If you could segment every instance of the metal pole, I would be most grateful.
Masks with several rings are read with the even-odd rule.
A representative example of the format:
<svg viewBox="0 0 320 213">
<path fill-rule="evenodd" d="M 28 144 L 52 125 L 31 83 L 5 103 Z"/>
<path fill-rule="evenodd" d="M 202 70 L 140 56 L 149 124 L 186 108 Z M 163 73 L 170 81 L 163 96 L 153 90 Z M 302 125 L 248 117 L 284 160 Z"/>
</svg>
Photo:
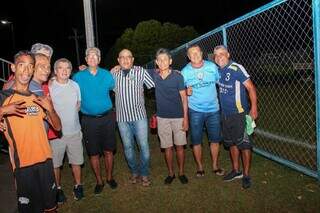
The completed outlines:
<svg viewBox="0 0 320 213">
<path fill-rule="evenodd" d="M 99 47 L 99 40 L 98 29 L 97 14 L 96 4 L 96 0 L 94 0 L 94 10 L 95 24 L 95 31 L 96 43 L 96 47 L 100 48 Z"/>
<path fill-rule="evenodd" d="M 94 47 L 94 39 L 93 28 L 92 17 L 91 0 L 83 0 L 84 10 L 85 26 L 86 36 L 86 40 L 87 48 L 92 47 Z"/>
<path fill-rule="evenodd" d="M 75 45 L 76 49 L 77 61 L 77 65 L 80 66 L 80 58 L 79 53 L 78 40 L 77 29 L 73 28 L 74 36 Z"/>
<path fill-rule="evenodd" d="M 317 176 L 319 181 L 320 179 L 320 117 L 319 119 L 320 113 L 320 84 L 319 86 L 320 80 L 320 0 L 313 0 L 312 2 L 313 16 L 313 30 L 314 52 L 314 63 L 315 83 L 315 87 L 316 109 L 316 128 L 317 148 Z"/>
<path fill-rule="evenodd" d="M 226 27 L 224 27 L 222 28 L 223 38 L 223 44 L 226 48 L 228 44 L 226 43 L 228 43 L 227 40 L 227 36 Z"/>
<path fill-rule="evenodd" d="M 12 47 L 13 51 L 12 49 L 13 53 L 15 53 L 15 38 L 14 29 L 13 22 L 11 22 L 10 25 L 10 27 L 12 35 L 11 34 L 12 38 Z"/>
</svg>

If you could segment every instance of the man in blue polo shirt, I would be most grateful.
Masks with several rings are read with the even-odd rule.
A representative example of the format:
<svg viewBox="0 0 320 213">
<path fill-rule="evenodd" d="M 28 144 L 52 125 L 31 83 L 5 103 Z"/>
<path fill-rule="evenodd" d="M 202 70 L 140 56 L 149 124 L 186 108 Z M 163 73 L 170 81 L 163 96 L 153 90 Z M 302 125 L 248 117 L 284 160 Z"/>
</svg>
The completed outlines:
<svg viewBox="0 0 320 213">
<path fill-rule="evenodd" d="M 231 181 L 238 178 L 242 178 L 242 186 L 245 190 L 251 186 L 251 179 L 249 175 L 251 160 L 251 154 L 252 144 L 251 144 L 248 136 L 245 131 L 246 114 L 250 115 L 252 119 L 256 119 L 258 115 L 256 89 L 248 74 L 242 65 L 236 63 L 230 60 L 230 55 L 226 47 L 221 45 L 214 48 L 214 60 L 220 67 L 219 72 L 221 76 L 219 80 L 219 91 L 222 115 L 222 125 L 224 142 L 227 147 L 229 147 L 232 164 L 232 171 L 224 177 L 224 181 Z M 243 174 L 240 170 L 239 159 L 241 153 L 243 168 Z M 250 102 L 250 108 L 247 96 L 247 91 Z"/>
<path fill-rule="evenodd" d="M 179 71 L 173 70 L 170 67 L 172 60 L 169 50 L 161 48 L 156 52 L 156 63 L 159 69 L 150 71 L 155 83 L 155 91 L 157 111 L 158 132 L 161 148 L 164 149 L 165 159 L 168 170 L 168 175 L 163 182 L 166 184 L 171 184 L 175 177 L 173 166 L 173 151 L 175 145 L 179 172 L 178 173 L 178 178 L 182 184 L 188 184 L 188 179 L 184 173 L 184 164 L 185 160 L 184 147 L 187 143 L 186 136 L 186 132 L 189 128 L 188 119 L 188 106 L 186 92 L 183 77 Z"/>
<path fill-rule="evenodd" d="M 201 147 L 204 126 L 206 128 L 210 145 L 212 170 L 215 174 L 220 176 L 224 174 L 224 171 L 218 167 L 219 143 L 221 139 L 220 135 L 220 114 L 216 88 L 216 84 L 219 78 L 218 67 L 213 63 L 203 59 L 203 53 L 199 45 L 191 45 L 187 51 L 188 57 L 191 61 L 182 70 L 182 74 L 184 78 L 185 85 L 187 88 L 190 126 L 191 130 L 191 142 L 193 146 L 193 152 L 197 166 L 197 177 L 205 176 L 202 161 L 202 147 Z"/>
<path fill-rule="evenodd" d="M 101 56 L 100 50 L 94 47 L 86 49 L 86 61 L 88 65 L 87 69 L 81 71 L 74 75 L 73 80 L 79 84 L 82 100 L 81 107 L 81 111 L 83 115 L 81 123 L 82 127 L 83 136 L 88 156 L 89 156 L 91 165 L 95 175 L 97 183 L 94 190 L 95 195 L 102 192 L 104 185 L 101 175 L 100 168 L 100 155 L 104 155 L 105 166 L 107 176 L 106 181 L 112 189 L 116 188 L 117 184 L 112 176 L 113 162 L 113 153 L 116 147 L 115 130 L 115 122 L 112 113 L 112 104 L 109 93 L 114 87 L 114 81 L 111 74 L 106 70 L 99 67 Z"/>
</svg>

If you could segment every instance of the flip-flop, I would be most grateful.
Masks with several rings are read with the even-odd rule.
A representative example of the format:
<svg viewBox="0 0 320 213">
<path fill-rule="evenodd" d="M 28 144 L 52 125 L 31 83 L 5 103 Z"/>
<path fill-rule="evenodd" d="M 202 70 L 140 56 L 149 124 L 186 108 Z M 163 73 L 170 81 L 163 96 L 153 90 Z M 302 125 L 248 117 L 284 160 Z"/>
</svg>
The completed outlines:
<svg viewBox="0 0 320 213">
<path fill-rule="evenodd" d="M 223 169 L 219 168 L 218 169 L 211 171 L 218 176 L 222 176 L 226 173 L 225 172 Z"/>
</svg>

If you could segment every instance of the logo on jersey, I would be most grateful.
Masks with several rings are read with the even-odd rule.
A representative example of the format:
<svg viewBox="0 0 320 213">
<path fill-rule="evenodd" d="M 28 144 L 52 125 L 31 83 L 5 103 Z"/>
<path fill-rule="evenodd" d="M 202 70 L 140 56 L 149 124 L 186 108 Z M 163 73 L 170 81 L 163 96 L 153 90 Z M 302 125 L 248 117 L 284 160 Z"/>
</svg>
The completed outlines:
<svg viewBox="0 0 320 213">
<path fill-rule="evenodd" d="M 30 106 L 27 106 L 26 110 L 26 114 L 32 116 L 34 116 L 38 114 L 40 110 L 39 107 L 40 106 L 34 105 Z"/>
</svg>

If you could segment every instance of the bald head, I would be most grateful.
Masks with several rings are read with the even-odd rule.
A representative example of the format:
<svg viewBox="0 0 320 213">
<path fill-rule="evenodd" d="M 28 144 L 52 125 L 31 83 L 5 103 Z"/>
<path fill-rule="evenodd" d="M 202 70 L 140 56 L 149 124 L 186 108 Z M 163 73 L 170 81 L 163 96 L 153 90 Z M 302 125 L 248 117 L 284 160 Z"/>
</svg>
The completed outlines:
<svg viewBox="0 0 320 213">
<path fill-rule="evenodd" d="M 124 49 L 120 51 L 118 56 L 118 60 L 119 64 L 120 65 L 122 69 L 131 69 L 133 65 L 134 59 L 133 55 L 131 51 L 127 49 Z"/>
</svg>

